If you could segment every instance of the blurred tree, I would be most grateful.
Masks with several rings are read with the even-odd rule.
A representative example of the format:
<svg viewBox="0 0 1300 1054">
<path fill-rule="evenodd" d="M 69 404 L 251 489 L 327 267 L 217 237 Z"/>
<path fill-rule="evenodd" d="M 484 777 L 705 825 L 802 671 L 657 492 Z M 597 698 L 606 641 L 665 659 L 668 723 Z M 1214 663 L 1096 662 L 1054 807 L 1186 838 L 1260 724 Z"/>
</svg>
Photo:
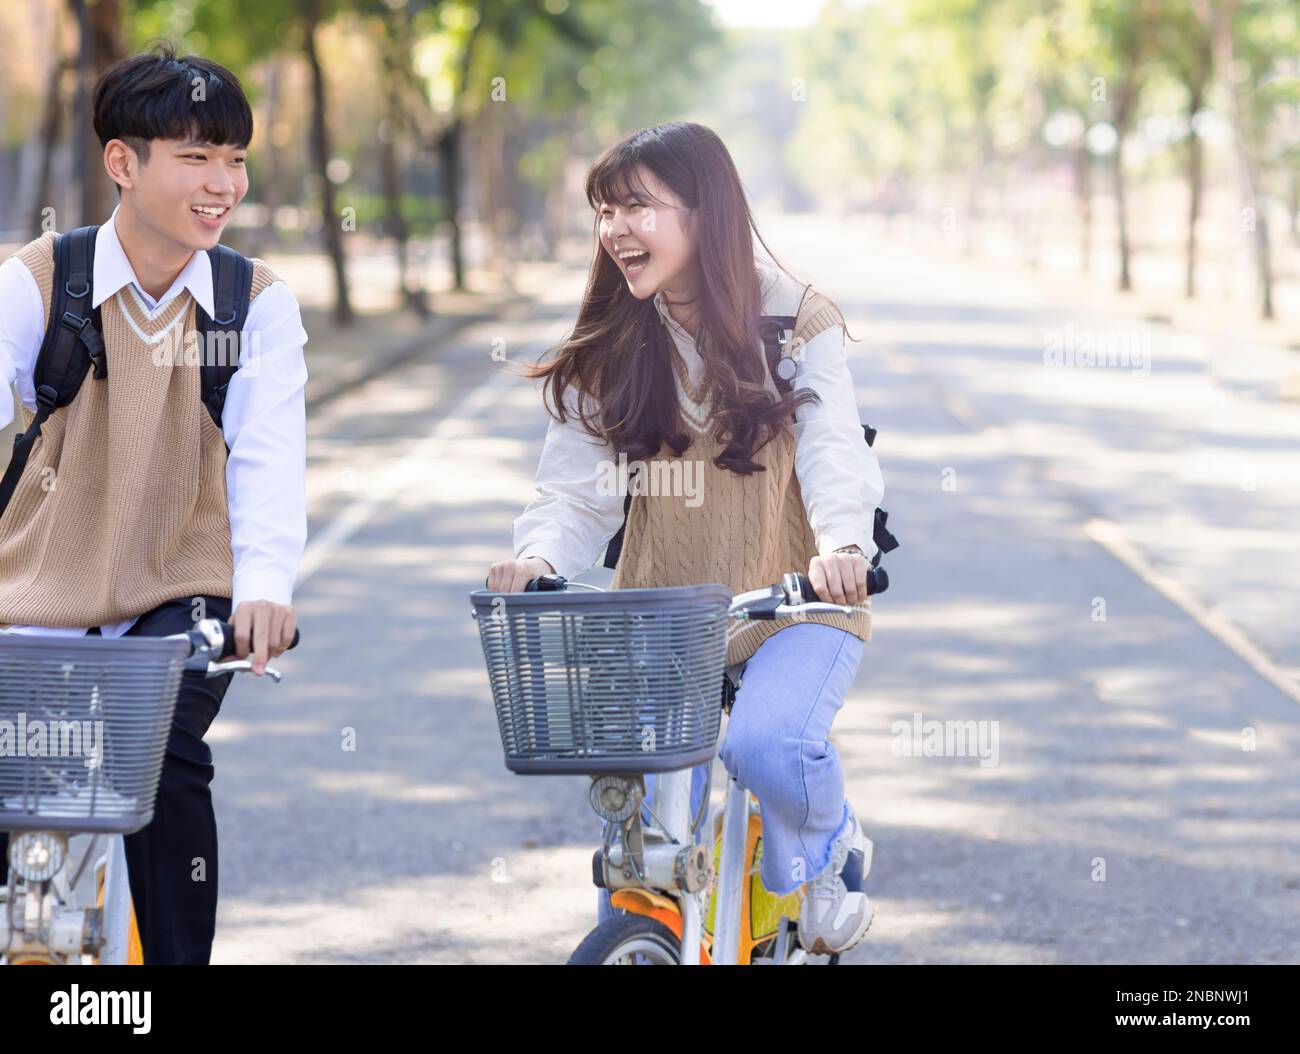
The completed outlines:
<svg viewBox="0 0 1300 1054">
<path fill-rule="evenodd" d="M 1055 121 L 1052 127 L 1055 134 L 1069 136 L 1080 237 L 1080 257 L 1083 270 L 1091 271 L 1093 231 L 1093 155 L 1088 134 L 1096 119 L 1097 104 L 1094 100 L 1093 69 L 1090 56 L 1097 45 L 1095 28 L 1090 18 L 1088 0 L 1051 0 L 1042 7 L 1041 17 L 1031 17 L 1029 23 L 1035 30 L 1027 43 L 1033 58 L 1049 119 Z"/>
<path fill-rule="evenodd" d="M 1283 111 L 1293 111 L 1300 96 L 1296 57 L 1300 52 L 1300 15 L 1293 0 L 1258 0 L 1241 6 L 1237 0 L 1197 0 L 1197 11 L 1211 35 L 1216 67 L 1220 74 L 1231 124 L 1241 200 L 1241 230 L 1250 239 L 1258 310 L 1262 319 L 1274 318 L 1272 265 L 1269 226 L 1269 195 L 1265 177 L 1271 161 L 1289 167 L 1295 177 L 1296 143 L 1275 143 L 1270 137 Z"/>
<path fill-rule="evenodd" d="M 932 49 L 942 56 L 927 71 L 940 80 L 946 100 L 945 114 L 958 140 L 970 149 L 969 163 L 964 166 L 966 176 L 964 228 L 966 252 L 973 253 L 982 210 L 982 195 L 991 169 L 998 159 L 993 130 L 993 112 L 1000 65 L 1009 55 L 1013 27 L 1008 17 L 1013 10 L 1012 5 L 996 0 L 915 0 L 907 6 L 919 30 L 925 34 Z"/>
<path fill-rule="evenodd" d="M 75 65 L 64 52 L 62 42 L 62 27 L 57 16 L 54 20 L 53 38 L 49 51 L 49 67 L 46 84 L 45 101 L 40 128 L 39 168 L 31 207 L 29 234 L 34 238 L 41 234 L 46 208 L 53 195 L 52 176 L 55 151 L 62 133 L 64 118 L 64 81 L 68 72 L 75 69 Z"/>
<path fill-rule="evenodd" d="M 1213 72 L 1212 42 L 1208 26 L 1193 8 L 1197 0 L 1165 0 L 1159 17 L 1156 42 L 1159 56 L 1186 93 L 1185 111 L 1187 127 L 1186 179 L 1188 190 L 1188 208 L 1184 283 L 1185 295 L 1190 298 L 1196 294 L 1197 226 L 1200 215 L 1203 186 L 1203 150 L 1198 126 Z"/>
<path fill-rule="evenodd" d="M 1119 261 L 1119 290 L 1126 291 L 1132 289 L 1130 240 L 1125 165 L 1125 147 L 1138 111 L 1139 102 L 1148 72 L 1147 62 L 1152 44 L 1156 10 L 1152 0 L 1093 0 L 1092 18 L 1097 31 L 1097 38 L 1092 57 L 1108 107 L 1115 138 L 1111 159 L 1116 206 Z"/>
<path fill-rule="evenodd" d="M 431 314 L 422 274 L 412 277 L 410 263 L 411 226 L 406 217 L 403 202 L 402 151 L 416 130 L 412 116 L 419 104 L 418 83 L 412 59 L 416 15 L 429 5 L 421 0 L 362 0 L 358 7 L 368 16 L 378 43 L 384 110 L 377 132 L 385 211 L 384 225 L 393 242 L 398 269 L 401 306 L 413 310 L 422 318 Z"/>
<path fill-rule="evenodd" d="M 348 7 L 344 0 L 228 0 L 184 6 L 164 0 L 138 0 L 131 41 L 141 47 L 160 35 L 181 42 L 182 49 L 191 49 L 228 67 L 245 82 L 253 65 L 268 56 L 300 48 L 308 70 L 310 99 L 309 140 L 314 186 L 319 193 L 322 237 L 334 273 L 335 297 L 333 313 L 336 324 L 347 327 L 353 320 L 342 231 L 343 220 L 336 207 L 334 184 L 329 175 L 331 128 L 324 67 L 318 52 L 317 35 L 322 25 Z M 256 99 L 256 88 L 251 82 L 243 84 L 251 99 Z"/>
<path fill-rule="evenodd" d="M 335 187 L 329 170 L 331 158 L 330 146 L 331 138 L 324 68 L 317 47 L 317 35 L 323 21 L 336 10 L 338 4 L 325 0 L 300 0 L 298 27 L 310 75 L 312 102 L 311 125 L 311 142 L 321 196 L 322 231 L 335 274 L 336 297 L 333 317 L 339 326 L 351 325 L 354 317 L 350 301 L 342 234 L 342 221 L 335 204 Z"/>
<path fill-rule="evenodd" d="M 74 100 L 75 170 L 81 174 L 81 224 L 101 223 L 111 212 L 117 196 L 103 164 L 101 148 L 93 126 L 92 95 L 95 82 L 108 67 L 126 55 L 122 12 L 119 0 L 68 0 L 78 29 L 79 46 L 76 64 L 76 84 Z"/>
</svg>

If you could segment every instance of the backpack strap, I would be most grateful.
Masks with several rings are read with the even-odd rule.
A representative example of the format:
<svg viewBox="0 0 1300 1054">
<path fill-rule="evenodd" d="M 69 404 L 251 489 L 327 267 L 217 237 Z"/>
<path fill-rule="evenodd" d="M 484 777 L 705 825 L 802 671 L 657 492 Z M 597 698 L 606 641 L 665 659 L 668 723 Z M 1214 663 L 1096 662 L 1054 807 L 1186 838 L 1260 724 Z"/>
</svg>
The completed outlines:
<svg viewBox="0 0 1300 1054">
<path fill-rule="evenodd" d="M 242 334 L 249 309 L 253 267 L 251 260 L 228 247 L 219 244 L 208 251 L 211 267 L 215 316 L 210 318 L 201 306 L 196 306 L 196 316 L 202 351 L 201 366 L 201 398 L 218 430 L 222 428 L 222 413 L 229 381 L 239 367 L 238 356 Z M 208 338 L 210 333 L 223 335 L 221 340 Z M 206 352 L 209 346 L 220 353 L 211 355 Z"/>
<path fill-rule="evenodd" d="M 808 333 L 820 332 L 831 319 L 827 313 L 828 303 L 820 294 L 813 293 L 810 298 L 807 287 L 796 316 L 763 316 L 764 336 L 770 370 L 779 389 L 786 391 L 790 390 L 797 369 L 793 355 L 785 354 L 792 347 L 795 330 L 806 342 Z M 878 567 L 883 554 L 898 548 L 899 542 L 887 527 L 888 511 L 881 508 L 875 508 L 873 524 L 873 541 L 878 548 L 871 560 L 872 567 Z M 877 434 L 876 429 L 863 422 L 864 440 L 872 447 Z M 779 331 L 783 328 L 789 331 L 789 336 Z"/>
<path fill-rule="evenodd" d="M 797 320 L 796 316 L 782 315 L 762 315 L 758 321 L 769 373 L 772 377 L 779 391 L 783 394 L 792 390 L 796 369 L 796 363 L 789 353 L 792 349 L 793 335 Z"/>
<path fill-rule="evenodd" d="M 56 236 L 54 243 L 54 269 L 50 307 L 46 330 L 33 372 L 37 411 L 27 430 L 15 437 L 12 457 L 0 483 L 0 516 L 6 509 L 45 421 L 54 410 L 67 405 L 75 398 L 89 368 L 93 363 L 95 380 L 103 380 L 107 374 L 106 350 L 101 337 L 101 310 L 92 307 L 94 249 L 98 226 L 86 226 Z"/>
</svg>

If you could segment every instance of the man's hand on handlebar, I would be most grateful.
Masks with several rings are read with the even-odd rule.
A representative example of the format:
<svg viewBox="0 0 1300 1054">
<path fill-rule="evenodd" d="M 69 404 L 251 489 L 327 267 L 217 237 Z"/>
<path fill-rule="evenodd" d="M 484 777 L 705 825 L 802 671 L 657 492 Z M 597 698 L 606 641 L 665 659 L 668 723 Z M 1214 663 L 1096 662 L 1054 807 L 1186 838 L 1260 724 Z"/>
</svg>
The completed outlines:
<svg viewBox="0 0 1300 1054">
<path fill-rule="evenodd" d="M 818 596 L 824 601 L 840 604 L 854 605 L 866 602 L 868 595 L 867 575 L 871 568 L 870 561 L 862 553 L 837 551 L 824 556 L 813 557 L 808 567 L 808 577 Z"/>
<path fill-rule="evenodd" d="M 277 658 L 292 644 L 297 623 L 295 613 L 291 607 L 266 600 L 240 602 L 230 619 L 235 633 L 235 656 L 240 659 L 248 658 L 251 652 L 253 660 L 253 672 L 260 676 L 264 674 L 268 659 Z"/>
<path fill-rule="evenodd" d="M 529 580 L 556 573 L 551 564 L 541 557 L 531 557 L 520 560 L 511 559 L 491 564 L 485 585 L 487 589 L 499 592 L 521 592 Z"/>
</svg>

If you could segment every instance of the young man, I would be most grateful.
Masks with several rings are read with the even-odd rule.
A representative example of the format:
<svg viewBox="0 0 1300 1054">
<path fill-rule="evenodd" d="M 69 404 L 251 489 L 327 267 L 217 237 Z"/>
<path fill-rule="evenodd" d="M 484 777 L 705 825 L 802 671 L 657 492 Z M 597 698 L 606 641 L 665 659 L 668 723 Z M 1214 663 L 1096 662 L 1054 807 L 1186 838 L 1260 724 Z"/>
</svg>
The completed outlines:
<svg viewBox="0 0 1300 1054">
<path fill-rule="evenodd" d="M 240 658 L 252 656 L 257 675 L 291 643 L 296 624 L 291 595 L 305 541 L 305 334 L 295 296 L 264 263 L 255 259 L 240 367 L 229 381 L 218 430 L 200 398 L 200 367 L 179 337 L 196 329 L 196 304 L 213 316 L 213 282 L 208 254 L 249 186 L 244 163 L 253 128 L 252 112 L 236 77 L 216 63 L 161 46 L 110 67 L 94 89 L 94 122 L 107 172 L 119 188 L 120 203 L 99 230 L 93 251 L 93 306 L 100 306 L 108 372 L 102 380 L 88 372 L 74 401 L 49 415 L 0 523 L 0 629 L 9 633 L 161 636 L 186 630 L 200 617 L 232 621 Z M 125 839 L 128 870 L 146 963 L 208 963 L 214 934 L 217 897 L 217 835 L 209 785 L 215 771 L 205 736 L 233 675 L 208 680 L 186 672 L 170 732 L 153 821 Z M 0 384 L 16 383 L 27 421 L 34 415 L 33 371 L 51 306 L 54 233 L 47 232 L 0 265 Z M 0 398 L 0 428 L 12 419 L 10 400 Z"/>
</svg>

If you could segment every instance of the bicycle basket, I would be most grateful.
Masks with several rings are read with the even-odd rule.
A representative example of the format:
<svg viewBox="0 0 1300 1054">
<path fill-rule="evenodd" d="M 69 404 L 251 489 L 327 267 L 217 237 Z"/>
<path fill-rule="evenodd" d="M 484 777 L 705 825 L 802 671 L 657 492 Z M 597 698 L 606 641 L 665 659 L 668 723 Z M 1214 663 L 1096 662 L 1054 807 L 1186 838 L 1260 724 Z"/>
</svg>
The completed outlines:
<svg viewBox="0 0 1300 1054">
<path fill-rule="evenodd" d="M 0 830 L 41 829 L 86 832 L 132 833 L 151 822 L 161 768 L 189 647 L 185 641 L 138 637 L 114 639 L 94 637 L 68 638 L 0 633 Z"/>
<path fill-rule="evenodd" d="M 722 585 L 586 592 L 498 593 L 480 589 L 471 594 L 508 769 L 519 774 L 592 774 L 608 772 L 664 772 L 688 767 L 714 757 L 720 727 L 722 682 L 730 591 Z"/>
</svg>

